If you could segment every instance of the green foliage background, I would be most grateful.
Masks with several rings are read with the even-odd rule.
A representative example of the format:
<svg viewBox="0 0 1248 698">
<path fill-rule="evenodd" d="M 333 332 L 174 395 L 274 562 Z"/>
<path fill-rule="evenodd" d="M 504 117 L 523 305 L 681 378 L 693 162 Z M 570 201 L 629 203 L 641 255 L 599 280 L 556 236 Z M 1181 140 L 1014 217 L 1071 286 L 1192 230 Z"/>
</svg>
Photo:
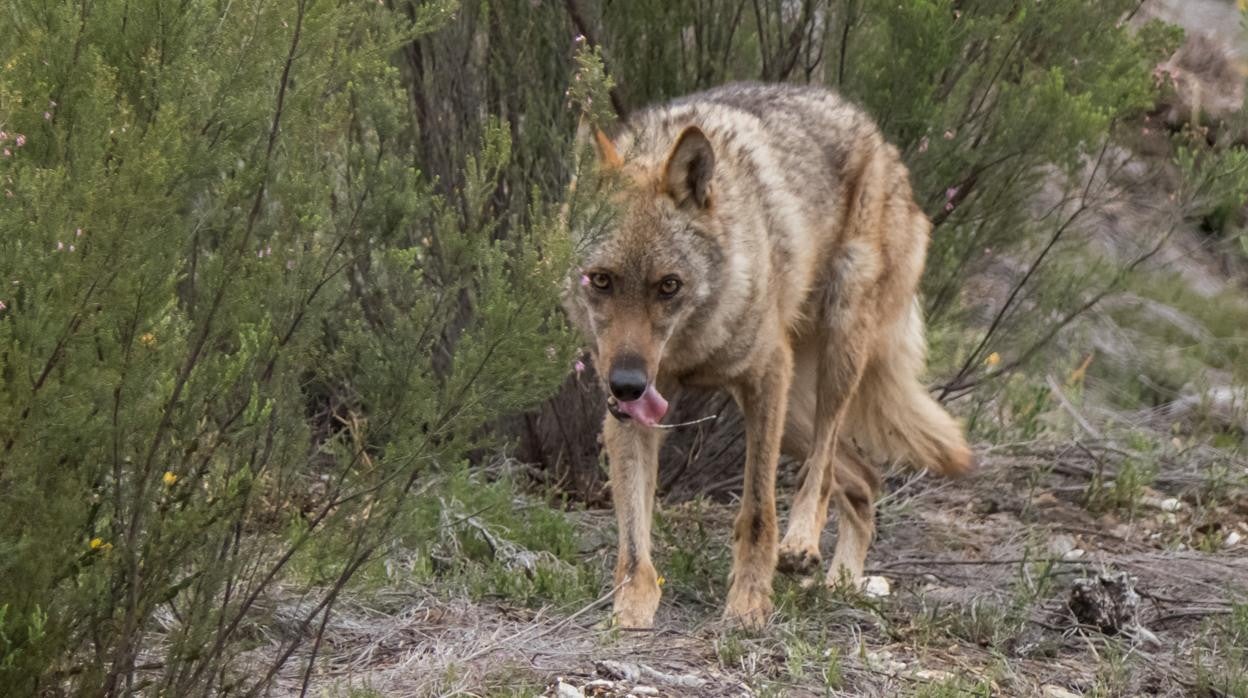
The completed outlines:
<svg viewBox="0 0 1248 698">
<path fill-rule="evenodd" d="M 462 512 L 476 487 L 461 468 L 501 442 L 499 425 L 554 394 L 567 374 L 577 341 L 566 332 L 556 303 L 571 249 L 557 208 L 571 171 L 569 148 L 581 108 L 595 119 L 736 78 L 831 84 L 865 106 L 906 154 L 922 204 L 937 224 L 925 290 L 938 338 L 937 373 L 962 390 L 981 375 L 993 332 L 1010 334 L 1020 351 L 999 373 L 1038 359 L 1049 329 L 1023 325 L 1008 301 L 992 329 L 968 331 L 961 282 L 989 262 L 982 251 L 1039 253 L 1029 312 L 1067 308 L 1123 278 L 1088 262 L 1071 274 L 1036 241 L 1063 236 L 1062 220 L 1037 218 L 1027 205 L 1053 167 L 1066 175 L 1070 193 L 1122 123 L 1149 110 L 1159 93 L 1151 68 L 1176 45 L 1177 34 L 1157 26 L 1134 33 L 1121 22 L 1134 0 L 862 0 L 626 2 L 336 0 L 40 3 L 13 0 L 0 13 L 0 322 L 0 683 L 18 695 L 252 695 L 262 692 L 330 612 L 341 592 L 395 542 L 423 552 L 412 574 L 445 582 L 455 576 L 437 565 L 441 508 Z M 259 600 L 282 584 L 307 599 L 297 626 L 274 656 L 254 657 Z M 549 570 L 570 554 L 557 523 L 515 515 L 507 525 L 550 532 Z M 1202 156 L 1185 167 L 1215 180 L 1239 169 Z M 476 495 L 499 508 L 508 498 L 487 487 Z M 546 571 L 521 593 L 544 598 Z M 444 499 L 416 496 L 445 483 Z M 486 557 L 479 542 L 455 550 Z M 611 82 L 596 73 L 601 55 Z"/>
<path fill-rule="evenodd" d="M 0 214 L 0 406 L 0 683 L 16 695 L 67 687 L 75 694 L 233 694 L 263 687 L 273 672 L 248 673 L 236 659 L 252 643 L 245 628 L 259 596 L 306 550 L 334 539 L 338 556 L 317 582 L 339 589 L 389 536 L 415 482 L 481 445 L 482 426 L 548 395 L 568 367 L 570 343 L 555 306 L 568 243 L 538 201 L 502 240 L 497 231 L 512 215 L 490 205 L 501 172 L 513 164 L 510 134 L 499 122 L 485 122 L 463 149 L 454 199 L 438 194 L 420 167 L 405 91 L 392 57 L 405 45 L 451 20 L 452 3 L 428 3 L 407 16 L 374 3 L 200 3 L 11 5 L 5 12 L 0 121 L 14 140 L 0 167 L 5 192 Z M 170 628 L 157 651 L 145 643 L 154 623 Z M 332 591 L 313 595 L 322 610 L 334 597 Z"/>
</svg>

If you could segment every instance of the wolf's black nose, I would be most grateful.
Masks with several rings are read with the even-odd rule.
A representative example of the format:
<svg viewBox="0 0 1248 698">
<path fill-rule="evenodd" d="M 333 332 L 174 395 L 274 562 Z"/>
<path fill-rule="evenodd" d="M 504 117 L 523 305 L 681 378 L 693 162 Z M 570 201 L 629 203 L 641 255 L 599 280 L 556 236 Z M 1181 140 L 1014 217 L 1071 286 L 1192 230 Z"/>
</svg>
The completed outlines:
<svg viewBox="0 0 1248 698">
<path fill-rule="evenodd" d="M 645 392 L 648 381 L 643 361 L 639 357 L 631 356 L 622 356 L 614 362 L 608 376 L 608 382 L 612 395 L 621 401 L 628 402 L 640 398 Z"/>
</svg>

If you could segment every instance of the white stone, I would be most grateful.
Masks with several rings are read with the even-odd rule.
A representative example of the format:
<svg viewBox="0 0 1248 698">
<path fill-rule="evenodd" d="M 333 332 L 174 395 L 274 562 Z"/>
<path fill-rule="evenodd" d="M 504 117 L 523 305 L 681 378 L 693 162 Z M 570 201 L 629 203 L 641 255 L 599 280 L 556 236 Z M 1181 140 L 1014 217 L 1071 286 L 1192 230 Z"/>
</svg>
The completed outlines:
<svg viewBox="0 0 1248 698">
<path fill-rule="evenodd" d="M 951 673 L 946 671 L 940 670 L 923 669 L 915 672 L 913 676 L 919 680 L 933 682 L 941 682 L 953 680 L 956 677 Z"/>
<path fill-rule="evenodd" d="M 1045 685 L 1042 689 L 1042 695 L 1046 698 L 1082 698 L 1081 694 L 1073 692 L 1065 688 L 1054 685 Z"/>
<path fill-rule="evenodd" d="M 886 597 L 891 594 L 891 585 L 888 579 L 882 576 L 869 576 L 864 581 L 863 591 L 868 597 L 879 598 Z"/>
<path fill-rule="evenodd" d="M 1243 540 L 1243 536 L 1237 531 L 1231 531 L 1227 536 L 1224 543 L 1225 547 L 1230 547 L 1234 546 Z"/>
</svg>

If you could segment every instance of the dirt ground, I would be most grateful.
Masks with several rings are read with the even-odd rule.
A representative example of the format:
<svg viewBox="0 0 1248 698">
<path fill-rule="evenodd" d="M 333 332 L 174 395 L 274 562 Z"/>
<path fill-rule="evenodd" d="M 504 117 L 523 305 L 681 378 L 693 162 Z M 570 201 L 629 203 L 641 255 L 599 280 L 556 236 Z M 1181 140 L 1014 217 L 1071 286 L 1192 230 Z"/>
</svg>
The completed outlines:
<svg viewBox="0 0 1248 698">
<path fill-rule="evenodd" d="M 775 619 L 765 631 L 747 633 L 719 622 L 725 589 L 732 504 L 697 501 L 661 508 L 656 529 L 656 557 L 666 592 L 654 631 L 638 632 L 607 628 L 608 595 L 578 608 L 527 608 L 507 603 L 448 598 L 433 589 L 386 592 L 348 603 L 334 616 L 312 688 L 326 696 L 487 695 L 690 696 L 773 695 L 1242 696 L 1248 689 L 1248 532 L 1248 462 L 1220 460 L 1199 447 L 1146 457 L 1157 468 L 1148 485 L 1135 473 L 1147 455 L 1101 442 L 1022 444 L 983 450 L 982 468 L 968 479 L 953 481 L 901 472 L 890 475 L 878 516 L 880 534 L 868 560 L 868 574 L 884 577 L 892 588 L 886 597 L 832 592 L 778 576 Z M 1098 594 L 1114 575 L 1131 587 L 1108 600 L 1120 616 L 1104 630 L 1075 617 L 1070 590 L 1084 577 Z M 605 580 L 614 552 L 614 525 L 611 511 L 577 512 L 585 565 L 601 566 Z M 826 560 L 836 539 L 830 525 L 823 542 Z M 297 695 L 299 681 L 294 664 L 286 688 Z"/>
</svg>

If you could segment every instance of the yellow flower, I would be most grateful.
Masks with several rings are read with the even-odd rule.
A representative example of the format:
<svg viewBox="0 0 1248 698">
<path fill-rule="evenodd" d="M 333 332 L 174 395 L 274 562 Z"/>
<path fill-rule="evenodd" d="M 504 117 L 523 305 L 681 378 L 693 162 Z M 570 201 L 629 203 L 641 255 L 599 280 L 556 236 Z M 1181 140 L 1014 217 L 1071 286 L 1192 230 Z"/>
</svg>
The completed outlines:
<svg viewBox="0 0 1248 698">
<path fill-rule="evenodd" d="M 107 551 L 112 549 L 112 544 L 104 541 L 102 538 L 96 537 L 89 542 L 90 549 L 94 551 Z"/>
<path fill-rule="evenodd" d="M 993 352 L 985 359 L 984 363 L 989 367 L 995 367 L 1001 362 L 1001 358 L 998 352 Z"/>
<path fill-rule="evenodd" d="M 170 471 L 166 471 L 163 476 L 162 480 L 166 487 L 170 487 L 174 485 L 178 480 L 178 476 L 174 473 Z"/>
<path fill-rule="evenodd" d="M 148 332 L 141 335 L 139 339 L 140 344 L 147 348 L 151 348 L 155 346 L 157 340 L 155 334 Z"/>
<path fill-rule="evenodd" d="M 664 585 L 665 581 L 665 577 L 661 575 L 659 575 L 656 580 L 657 584 L 660 588 Z"/>
</svg>

